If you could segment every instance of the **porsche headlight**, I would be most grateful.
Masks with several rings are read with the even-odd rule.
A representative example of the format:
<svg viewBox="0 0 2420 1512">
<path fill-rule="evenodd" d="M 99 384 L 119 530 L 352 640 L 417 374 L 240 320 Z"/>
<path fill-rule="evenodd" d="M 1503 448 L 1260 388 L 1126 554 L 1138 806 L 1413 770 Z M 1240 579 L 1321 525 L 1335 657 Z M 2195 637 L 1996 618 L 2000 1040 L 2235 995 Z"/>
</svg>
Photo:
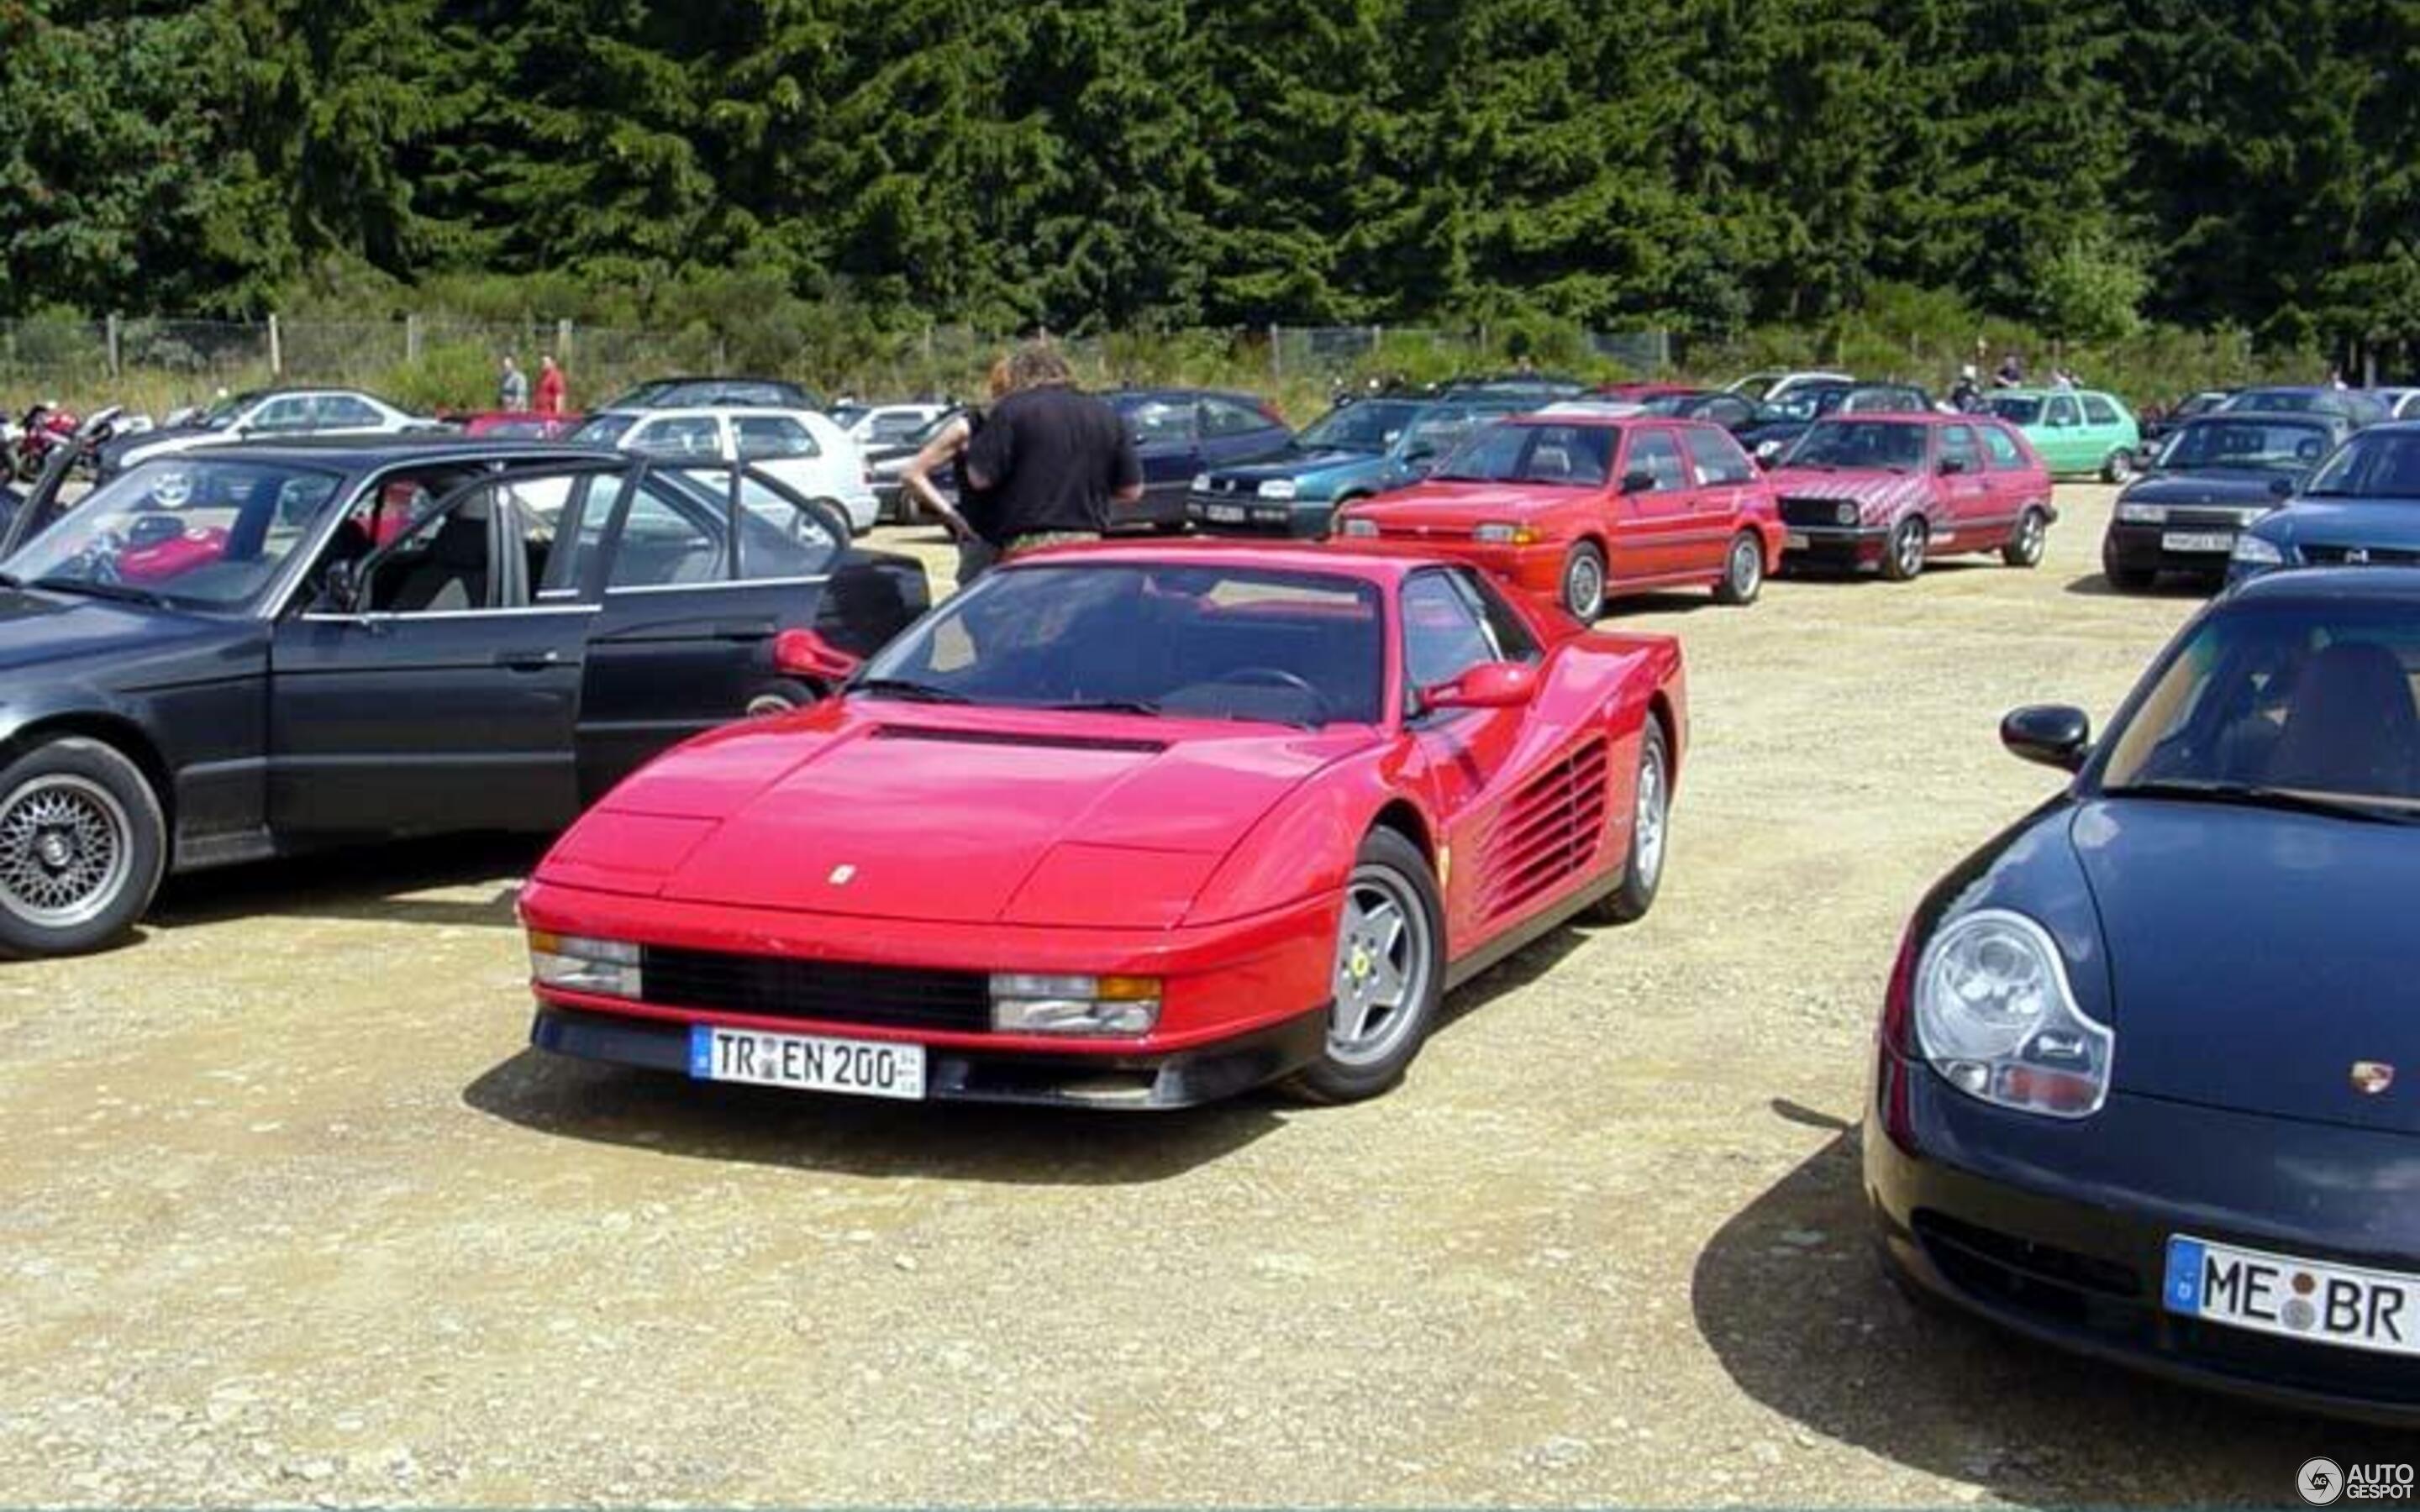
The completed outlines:
<svg viewBox="0 0 2420 1512">
<path fill-rule="evenodd" d="M 2167 517 L 2166 507 L 2154 503 L 2133 503 L 2120 502 L 2117 509 L 2117 517 L 2119 522 L 2140 524 L 2163 524 Z"/>
<path fill-rule="evenodd" d="M 1483 544 L 1512 545 L 1520 546 L 1533 544 L 1538 537 L 1532 527 L 1498 522 L 1479 524 L 1473 531 L 1473 539 Z"/>
<path fill-rule="evenodd" d="M 2079 1119 L 2098 1112 L 2108 1096 L 2115 1032 L 2082 1011 L 2070 990 L 2062 956 L 2047 932 L 2032 918 L 2009 910 L 1985 909 L 1962 917 L 1942 929 L 1928 946 L 1919 964 L 1914 995 L 1918 1050 L 1931 1066 L 1959 1089 L 1988 1103 L 2052 1117 Z"/>
<path fill-rule="evenodd" d="M 1157 978 L 1001 973 L 991 977 L 992 1026 L 995 1032 L 1047 1035 L 1131 1037 L 1148 1033 L 1157 1024 L 1162 984 Z"/>
<path fill-rule="evenodd" d="M 636 999 L 644 996 L 640 948 L 634 943 L 559 934 L 532 929 L 527 936 L 534 980 L 537 985 L 569 991 Z"/>
<path fill-rule="evenodd" d="M 1376 521 L 1357 517 L 1348 517 L 1342 524 L 1339 533 L 1343 536 L 1353 538 L 1375 538 L 1381 533 Z"/>
<path fill-rule="evenodd" d="M 2238 537 L 2232 554 L 2232 562 L 2254 565 L 2283 565 L 2285 559 L 2283 549 L 2276 544 L 2254 534 L 2247 533 Z"/>
<path fill-rule="evenodd" d="M 1295 481 L 1288 479 L 1274 479 L 1260 483 L 1256 496 L 1264 500 L 1284 501 L 1295 499 L 1298 492 L 1298 486 Z"/>
</svg>

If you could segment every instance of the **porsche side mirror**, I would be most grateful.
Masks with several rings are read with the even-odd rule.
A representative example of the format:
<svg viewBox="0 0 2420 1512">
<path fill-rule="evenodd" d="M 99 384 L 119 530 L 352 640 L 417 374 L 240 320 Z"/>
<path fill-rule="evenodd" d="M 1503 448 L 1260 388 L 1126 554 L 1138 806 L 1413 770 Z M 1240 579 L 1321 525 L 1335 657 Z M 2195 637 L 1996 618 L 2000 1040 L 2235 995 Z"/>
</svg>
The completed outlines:
<svg viewBox="0 0 2420 1512">
<path fill-rule="evenodd" d="M 1468 708 L 1473 709 L 1511 708 L 1528 703 L 1535 695 L 1537 685 L 1536 669 L 1524 663 L 1498 661 L 1476 665 L 1454 681 L 1422 690 L 1419 700 L 1424 707 L 1435 709 Z"/>
<path fill-rule="evenodd" d="M 2000 731 L 2003 747 L 2021 759 L 2070 772 L 2079 771 L 2090 750 L 2090 725 L 2088 716 L 2079 708 L 2064 705 L 2040 705 L 2019 708 L 2003 718 Z"/>
<path fill-rule="evenodd" d="M 795 628 L 778 632 L 773 640 L 772 653 L 775 669 L 783 673 L 834 686 L 851 676 L 861 664 L 863 659 L 836 647 L 812 629 Z"/>
<path fill-rule="evenodd" d="M 1623 475 L 1620 483 L 1620 491 L 1626 495 L 1652 491 L 1655 486 L 1655 479 L 1652 473 L 1642 471 L 1633 471 Z"/>
</svg>

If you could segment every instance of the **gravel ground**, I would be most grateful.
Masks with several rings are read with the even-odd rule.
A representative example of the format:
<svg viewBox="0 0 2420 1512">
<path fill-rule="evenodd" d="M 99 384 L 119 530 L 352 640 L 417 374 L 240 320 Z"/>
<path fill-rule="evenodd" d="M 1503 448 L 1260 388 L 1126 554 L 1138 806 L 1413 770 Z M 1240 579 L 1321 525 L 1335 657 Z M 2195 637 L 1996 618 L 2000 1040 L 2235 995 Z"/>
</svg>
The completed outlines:
<svg viewBox="0 0 2420 1512">
<path fill-rule="evenodd" d="M 179 883 L 139 941 L 100 958 L 0 967 L 0 1503 L 415 1503 L 1880 1504 L 2281 1502 L 2303 1458 L 2409 1458 L 2409 1443 L 2181 1393 L 1913 1312 L 1878 1279 L 1865 1242 L 1852 1136 L 1878 993 L 1907 909 L 1936 872 L 2050 790 L 2055 779 L 1997 750 L 1996 716 L 2024 700 L 2073 699 L 2103 716 L 2195 599 L 2109 597 L 2094 566 L 2108 490 L 2072 488 L 2041 570 L 1945 564 L 1914 584 L 1779 581 L 1747 612 L 1677 594 L 1624 609 L 1617 623 L 1685 638 L 1697 719 L 1662 903 L 1641 925 L 1556 934 L 1465 990 L 1404 1088 L 1372 1105 L 1308 1112 L 1267 1099 L 1151 1120 L 800 1101 L 542 1059 L 521 1047 L 528 1011 L 511 901 L 529 846 L 399 847 Z"/>
</svg>

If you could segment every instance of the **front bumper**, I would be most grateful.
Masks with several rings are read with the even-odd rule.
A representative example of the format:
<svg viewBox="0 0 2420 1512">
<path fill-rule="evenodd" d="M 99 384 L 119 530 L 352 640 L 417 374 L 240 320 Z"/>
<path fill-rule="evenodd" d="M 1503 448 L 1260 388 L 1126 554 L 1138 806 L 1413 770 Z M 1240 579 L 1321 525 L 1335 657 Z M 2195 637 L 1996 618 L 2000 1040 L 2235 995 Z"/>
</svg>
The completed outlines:
<svg viewBox="0 0 2420 1512">
<path fill-rule="evenodd" d="M 2194 1385 L 2306 1410 L 2403 1426 L 2420 1425 L 2420 1360 L 2268 1335 L 2164 1310 L 2166 1241 L 2177 1233 L 2261 1250 L 2401 1272 L 2420 1271 L 2420 1232 L 2410 1192 L 2420 1141 L 2404 1135 L 2226 1112 L 2119 1093 L 2093 1119 L 2071 1123 L 1994 1108 L 1957 1092 L 1931 1072 L 1884 1050 L 1863 1141 L 1865 1182 L 1884 1261 L 1904 1282 L 2025 1336 Z"/>
<path fill-rule="evenodd" d="M 1232 1039 L 1185 1050 L 1156 1053 L 1062 1054 L 927 1045 L 925 1100 L 1066 1106 L 1110 1110 L 1166 1111 L 1230 1098 L 1306 1067 L 1323 1053 L 1329 1012 L 1323 1008 Z M 560 1055 L 686 1075 L 689 1068 L 689 1026 L 683 1023 L 583 1011 L 540 1002 L 530 1033 L 534 1047 Z M 860 1028 L 799 1025 L 797 1031 L 863 1038 Z"/>
<path fill-rule="evenodd" d="M 1249 495 L 1212 495 L 1196 492 L 1187 494 L 1185 504 L 1186 518 L 1192 530 L 1205 534 L 1279 538 L 1314 539 L 1326 536 L 1333 505 L 1328 500 L 1264 501 Z"/>
<path fill-rule="evenodd" d="M 2241 525 L 2162 525 L 2112 522 L 2105 532 L 2102 549 L 2104 565 L 2120 571 L 2164 572 L 2216 578 L 2226 574 Z M 2166 548 L 2164 537 L 2178 532 L 2226 539 L 2226 547 L 2217 550 L 2182 551 Z"/>
<path fill-rule="evenodd" d="M 1889 526 L 1794 524 L 1784 522 L 1782 561 L 1785 565 L 1804 564 L 1847 568 L 1875 565 L 1881 562 L 1889 532 Z"/>
</svg>

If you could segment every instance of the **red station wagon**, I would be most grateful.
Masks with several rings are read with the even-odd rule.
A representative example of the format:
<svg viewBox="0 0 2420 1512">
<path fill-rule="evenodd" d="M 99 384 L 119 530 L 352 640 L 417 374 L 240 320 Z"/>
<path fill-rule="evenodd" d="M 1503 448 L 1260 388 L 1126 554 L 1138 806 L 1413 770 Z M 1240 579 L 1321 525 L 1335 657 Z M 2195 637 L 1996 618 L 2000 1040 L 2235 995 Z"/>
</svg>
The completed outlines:
<svg viewBox="0 0 2420 1512">
<path fill-rule="evenodd" d="M 1787 563 L 1879 568 L 1892 581 L 1915 578 L 1931 554 L 1998 551 L 2009 565 L 2031 567 L 2042 559 L 2048 526 L 2056 519 L 2051 478 L 2043 460 L 2013 427 L 1987 416 L 1909 413 L 1840 416 L 1818 422 L 1799 440 L 1769 477 L 1787 532 Z"/>
<path fill-rule="evenodd" d="M 1346 538 L 1452 554 L 1543 597 L 1554 598 L 1584 624 L 1597 619 L 1610 596 L 1656 589 L 1710 585 L 1723 603 L 1751 603 L 1783 548 L 1783 531 L 1771 488 L 1729 432 L 1714 424 L 1656 417 L 1543 414 L 1517 418 L 1476 432 L 1419 484 L 1342 510 L 1338 533 Z"/>
</svg>

